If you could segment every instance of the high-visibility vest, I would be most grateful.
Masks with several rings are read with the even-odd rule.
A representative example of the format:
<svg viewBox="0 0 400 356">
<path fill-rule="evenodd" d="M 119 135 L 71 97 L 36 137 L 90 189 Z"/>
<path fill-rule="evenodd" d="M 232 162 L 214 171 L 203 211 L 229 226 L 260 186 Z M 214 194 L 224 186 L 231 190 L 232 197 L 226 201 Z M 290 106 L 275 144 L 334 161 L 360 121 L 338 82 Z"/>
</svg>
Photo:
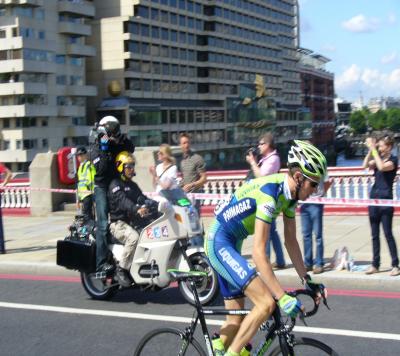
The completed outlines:
<svg viewBox="0 0 400 356">
<path fill-rule="evenodd" d="M 89 195 L 93 194 L 94 188 L 94 178 L 96 171 L 94 165 L 88 160 L 79 165 L 77 175 L 78 181 L 77 188 L 78 196 L 79 200 L 82 200 Z"/>
</svg>

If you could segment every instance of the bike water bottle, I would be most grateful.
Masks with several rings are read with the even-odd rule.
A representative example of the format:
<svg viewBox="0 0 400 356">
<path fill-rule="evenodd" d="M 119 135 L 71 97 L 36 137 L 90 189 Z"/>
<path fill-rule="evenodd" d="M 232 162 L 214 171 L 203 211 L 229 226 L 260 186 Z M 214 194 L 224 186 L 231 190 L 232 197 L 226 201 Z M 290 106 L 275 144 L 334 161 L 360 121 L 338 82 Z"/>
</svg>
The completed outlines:
<svg viewBox="0 0 400 356">
<path fill-rule="evenodd" d="M 217 356 L 219 354 L 223 355 L 222 354 L 226 352 L 225 351 L 224 345 L 218 333 L 214 333 L 212 337 L 212 347 L 214 351 L 216 351 Z"/>
<path fill-rule="evenodd" d="M 241 350 L 239 354 L 241 356 L 249 356 L 251 355 L 252 345 L 249 343 L 247 343 Z"/>
</svg>

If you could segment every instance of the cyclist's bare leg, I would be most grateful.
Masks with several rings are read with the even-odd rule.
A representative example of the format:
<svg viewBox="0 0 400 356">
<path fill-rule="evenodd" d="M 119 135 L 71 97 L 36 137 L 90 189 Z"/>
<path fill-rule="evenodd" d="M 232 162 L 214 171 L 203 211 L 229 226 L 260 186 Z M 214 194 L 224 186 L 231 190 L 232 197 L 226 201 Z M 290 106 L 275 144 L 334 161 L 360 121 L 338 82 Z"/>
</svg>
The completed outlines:
<svg viewBox="0 0 400 356">
<path fill-rule="evenodd" d="M 243 320 L 244 316 L 236 315 L 227 315 L 226 321 L 222 326 L 220 330 L 220 337 L 224 344 L 225 350 L 227 350 L 238 331 L 241 323 Z M 225 309 L 244 309 L 245 298 L 238 298 L 236 299 L 230 299 L 224 301 L 225 305 Z"/>
<path fill-rule="evenodd" d="M 231 350 L 239 353 L 242 348 L 256 333 L 259 327 L 272 313 L 276 305 L 276 304 L 269 290 L 266 285 L 258 275 L 251 282 L 244 291 L 246 296 L 253 302 L 254 306 L 250 313 L 244 319 L 235 337 L 230 346 Z"/>
</svg>

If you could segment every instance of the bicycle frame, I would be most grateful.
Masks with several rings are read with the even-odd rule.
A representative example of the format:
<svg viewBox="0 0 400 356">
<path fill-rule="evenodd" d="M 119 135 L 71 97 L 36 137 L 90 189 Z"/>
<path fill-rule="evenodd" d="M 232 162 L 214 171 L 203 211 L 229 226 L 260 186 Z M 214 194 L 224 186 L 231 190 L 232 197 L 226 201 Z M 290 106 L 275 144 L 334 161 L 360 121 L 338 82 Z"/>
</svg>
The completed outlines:
<svg viewBox="0 0 400 356">
<path fill-rule="evenodd" d="M 234 309 L 230 310 L 224 309 L 204 309 L 199 300 L 195 286 L 195 282 L 191 279 L 189 283 L 194 296 L 196 312 L 190 326 L 185 329 L 185 333 L 189 340 L 193 337 L 198 322 L 200 321 L 203 335 L 207 349 L 208 356 L 214 356 L 211 342 L 205 318 L 205 315 L 239 315 L 244 316 L 250 313 L 250 309 Z M 279 308 L 276 307 L 272 315 L 273 322 L 270 327 L 268 321 L 264 322 L 264 328 L 268 328 L 268 331 L 263 342 L 258 347 L 253 355 L 264 355 L 273 342 L 276 336 L 278 336 L 281 349 L 288 355 L 293 355 L 292 339 L 291 335 L 286 328 L 286 326 L 281 324 L 281 316 Z"/>
</svg>

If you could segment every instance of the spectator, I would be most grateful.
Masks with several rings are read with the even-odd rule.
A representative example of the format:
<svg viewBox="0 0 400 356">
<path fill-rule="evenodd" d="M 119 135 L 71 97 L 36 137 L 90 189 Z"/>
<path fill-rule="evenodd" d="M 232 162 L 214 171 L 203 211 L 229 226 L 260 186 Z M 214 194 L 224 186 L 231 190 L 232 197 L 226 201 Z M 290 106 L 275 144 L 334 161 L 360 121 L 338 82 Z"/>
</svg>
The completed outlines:
<svg viewBox="0 0 400 356">
<path fill-rule="evenodd" d="M 273 135 L 269 132 L 267 132 L 259 138 L 258 148 L 261 158 L 257 160 L 257 156 L 251 153 L 246 154 L 246 160 L 250 165 L 252 173 L 256 178 L 276 173 L 280 170 L 280 158 L 275 147 Z M 267 243 L 266 252 L 269 259 L 270 257 L 271 241 L 272 243 L 276 257 L 276 262 L 271 265 L 275 269 L 281 269 L 285 268 L 285 260 L 279 235 L 276 229 L 276 222 L 274 219 L 271 224 L 270 235 Z"/>
<path fill-rule="evenodd" d="M 148 212 L 147 208 L 140 205 L 139 200 L 145 201 L 147 198 L 136 183 L 131 180 L 135 174 L 135 160 L 132 154 L 125 150 L 117 155 L 115 162 L 116 168 L 120 176 L 112 180 L 109 186 L 108 194 L 110 206 L 110 231 L 115 238 L 125 245 L 124 247 L 116 274 L 116 278 L 123 287 L 129 287 L 133 282 L 130 277 L 129 271 L 139 237 L 139 233 L 131 226 L 136 226 L 140 221 Z"/>
<path fill-rule="evenodd" d="M 77 189 L 78 207 L 80 208 L 85 222 L 92 220 L 94 220 L 93 207 L 94 178 L 96 172 L 94 166 L 89 160 L 87 151 L 85 147 L 79 147 L 76 152 L 76 156 L 80 164 L 77 173 L 77 177 L 78 181 L 77 185 Z"/>
<path fill-rule="evenodd" d="M 96 170 L 94 191 L 96 207 L 96 266 L 97 271 L 109 272 L 113 269 L 113 265 L 107 262 L 108 252 L 107 232 L 108 222 L 108 217 L 109 209 L 107 197 L 108 188 L 110 183 L 114 178 L 118 177 L 118 173 L 115 166 L 115 159 L 118 153 L 125 151 L 134 152 L 134 145 L 125 135 L 120 132 L 120 125 L 118 120 L 112 116 L 106 116 L 100 120 L 98 130 L 98 135 L 91 154 L 91 159 Z"/>
<path fill-rule="evenodd" d="M 189 135 L 183 132 L 180 136 L 180 145 L 183 155 L 182 160 L 180 164 L 180 169 L 182 173 L 182 180 L 180 184 L 185 192 L 194 193 L 198 193 L 203 192 L 203 187 L 207 180 L 205 163 L 203 158 L 198 154 L 194 153 L 191 149 L 191 144 Z M 195 245 L 202 246 L 204 242 L 202 235 L 192 238 L 192 244 Z M 195 206 L 200 216 L 200 202 L 197 198 Z"/>
<path fill-rule="evenodd" d="M 1 199 L 0 201 L 0 254 L 4 254 L 6 253 L 4 235 L 3 223 L 1 207 Z M 4 164 L 0 163 L 0 173 L 1 175 L 5 175 L 3 181 L 0 186 L 3 187 L 10 181 L 12 177 L 12 173 L 10 169 L 7 168 Z"/>
<path fill-rule="evenodd" d="M 370 196 L 371 199 L 393 199 L 393 193 L 392 191 L 394 179 L 396 175 L 398 163 L 398 158 L 391 153 L 394 142 L 392 136 L 386 135 L 377 142 L 375 138 L 369 137 L 366 140 L 366 144 L 369 149 L 363 163 L 363 167 L 373 169 L 374 173 L 375 181 L 371 189 Z M 391 256 L 392 264 L 391 276 L 396 276 L 400 274 L 397 248 L 395 240 L 392 233 L 392 224 L 394 209 L 392 206 L 369 206 L 369 218 L 371 227 L 373 251 L 373 259 L 371 267 L 367 270 L 366 274 L 373 274 L 379 272 L 380 262 L 380 223 L 382 223 L 383 228 Z"/>
<path fill-rule="evenodd" d="M 162 144 L 159 149 L 157 153 L 159 161 L 162 161 L 155 167 L 151 166 L 149 170 L 153 177 L 153 184 L 155 187 L 157 193 L 164 189 L 172 189 L 177 187 L 177 167 L 175 163 L 175 159 L 172 155 L 171 147 L 167 144 Z"/>
<path fill-rule="evenodd" d="M 324 204 L 311 204 L 307 203 L 301 205 L 300 210 L 304 249 L 304 261 L 307 271 L 313 271 L 314 274 L 319 274 L 323 272 L 324 268 L 324 256 L 323 233 L 323 218 Z M 312 194 L 311 197 L 320 197 L 324 196 L 332 184 L 327 175 L 320 180 L 317 192 Z M 316 258 L 314 264 L 313 255 L 313 233 L 315 234 L 316 242 Z"/>
</svg>

